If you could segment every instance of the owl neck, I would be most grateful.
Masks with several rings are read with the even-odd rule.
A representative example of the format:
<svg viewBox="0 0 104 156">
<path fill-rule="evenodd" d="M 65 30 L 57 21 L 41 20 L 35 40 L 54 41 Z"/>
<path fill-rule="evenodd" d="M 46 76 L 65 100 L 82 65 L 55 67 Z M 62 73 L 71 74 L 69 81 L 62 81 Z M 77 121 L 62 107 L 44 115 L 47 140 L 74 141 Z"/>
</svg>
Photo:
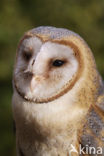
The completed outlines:
<svg viewBox="0 0 104 156">
<path fill-rule="evenodd" d="M 45 146 L 46 150 L 53 148 L 57 149 L 57 150 L 62 152 L 67 149 L 68 149 L 71 144 L 75 145 L 77 143 L 78 139 L 78 132 L 82 125 L 82 121 L 87 111 L 76 106 L 76 103 L 72 101 L 68 102 L 61 99 L 61 102 L 56 102 L 44 104 L 31 104 L 27 102 L 24 102 L 19 96 L 19 100 L 17 97 L 14 97 L 15 100 L 13 109 L 17 132 L 18 139 L 22 140 L 22 144 L 24 147 L 25 143 L 28 146 L 34 146 L 34 143 L 41 151 L 42 146 Z"/>
</svg>

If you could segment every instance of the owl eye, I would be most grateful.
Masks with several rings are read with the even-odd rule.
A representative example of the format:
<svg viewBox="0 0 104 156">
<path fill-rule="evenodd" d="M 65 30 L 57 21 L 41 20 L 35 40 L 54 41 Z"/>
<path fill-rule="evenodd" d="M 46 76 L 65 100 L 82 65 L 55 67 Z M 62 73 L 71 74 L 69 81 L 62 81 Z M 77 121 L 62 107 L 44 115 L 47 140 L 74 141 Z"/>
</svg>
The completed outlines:
<svg viewBox="0 0 104 156">
<path fill-rule="evenodd" d="M 52 65 L 56 67 L 59 67 L 61 66 L 66 62 L 62 60 L 58 60 L 58 59 L 54 61 Z"/>
<path fill-rule="evenodd" d="M 27 61 L 29 61 L 32 56 L 32 52 L 30 51 L 23 51 L 23 58 Z"/>
</svg>

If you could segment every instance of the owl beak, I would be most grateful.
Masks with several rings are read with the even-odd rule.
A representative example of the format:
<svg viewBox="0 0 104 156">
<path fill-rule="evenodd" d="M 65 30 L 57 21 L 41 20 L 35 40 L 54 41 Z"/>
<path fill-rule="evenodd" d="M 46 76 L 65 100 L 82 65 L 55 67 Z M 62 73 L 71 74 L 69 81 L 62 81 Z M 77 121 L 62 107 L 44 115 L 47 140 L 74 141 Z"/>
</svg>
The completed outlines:
<svg viewBox="0 0 104 156">
<path fill-rule="evenodd" d="M 35 81 L 40 82 L 40 81 L 45 80 L 45 76 L 41 75 L 38 75 L 34 76 Z"/>
<path fill-rule="evenodd" d="M 31 81 L 30 88 L 32 92 L 33 92 L 37 85 L 43 81 L 41 80 L 44 80 L 46 78 L 41 75 L 36 75 L 34 76 L 33 77 Z"/>
</svg>

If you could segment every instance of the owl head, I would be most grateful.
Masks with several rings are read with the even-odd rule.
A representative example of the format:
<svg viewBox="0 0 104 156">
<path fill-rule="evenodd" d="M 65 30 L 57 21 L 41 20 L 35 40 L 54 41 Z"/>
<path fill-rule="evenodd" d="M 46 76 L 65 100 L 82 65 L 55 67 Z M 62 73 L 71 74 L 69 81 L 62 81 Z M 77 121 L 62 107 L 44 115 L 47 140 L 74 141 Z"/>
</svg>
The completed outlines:
<svg viewBox="0 0 104 156">
<path fill-rule="evenodd" d="M 85 42 L 80 36 L 73 32 L 66 29 L 61 28 L 49 27 L 38 27 L 27 32 L 23 37 L 20 42 L 17 50 L 17 54 L 14 72 L 14 87 L 17 92 L 24 100 L 31 101 L 37 103 L 45 103 L 59 98 L 68 92 L 75 88 L 81 98 L 80 94 L 82 91 L 84 95 L 87 91 L 87 95 L 92 96 L 90 95 L 96 96 L 98 92 L 99 84 L 100 84 L 99 75 L 96 69 L 95 61 L 91 51 Z"/>
</svg>

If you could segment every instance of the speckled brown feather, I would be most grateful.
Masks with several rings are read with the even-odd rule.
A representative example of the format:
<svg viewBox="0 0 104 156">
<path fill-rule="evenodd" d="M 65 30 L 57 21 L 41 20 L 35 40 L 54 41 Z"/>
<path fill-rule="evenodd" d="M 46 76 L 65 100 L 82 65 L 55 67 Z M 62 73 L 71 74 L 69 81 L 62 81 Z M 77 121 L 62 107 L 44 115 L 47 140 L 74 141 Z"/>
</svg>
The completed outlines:
<svg viewBox="0 0 104 156">
<path fill-rule="evenodd" d="M 100 96 L 99 97 L 96 104 L 91 105 L 86 117 L 86 120 L 84 125 L 82 131 L 80 138 L 80 143 L 81 143 L 83 147 L 87 145 L 90 147 L 95 147 L 96 150 L 98 148 L 96 147 L 101 147 L 103 151 L 103 154 L 102 152 L 101 156 L 104 156 L 104 114 L 103 107 L 104 109 L 104 95 Z"/>
</svg>

